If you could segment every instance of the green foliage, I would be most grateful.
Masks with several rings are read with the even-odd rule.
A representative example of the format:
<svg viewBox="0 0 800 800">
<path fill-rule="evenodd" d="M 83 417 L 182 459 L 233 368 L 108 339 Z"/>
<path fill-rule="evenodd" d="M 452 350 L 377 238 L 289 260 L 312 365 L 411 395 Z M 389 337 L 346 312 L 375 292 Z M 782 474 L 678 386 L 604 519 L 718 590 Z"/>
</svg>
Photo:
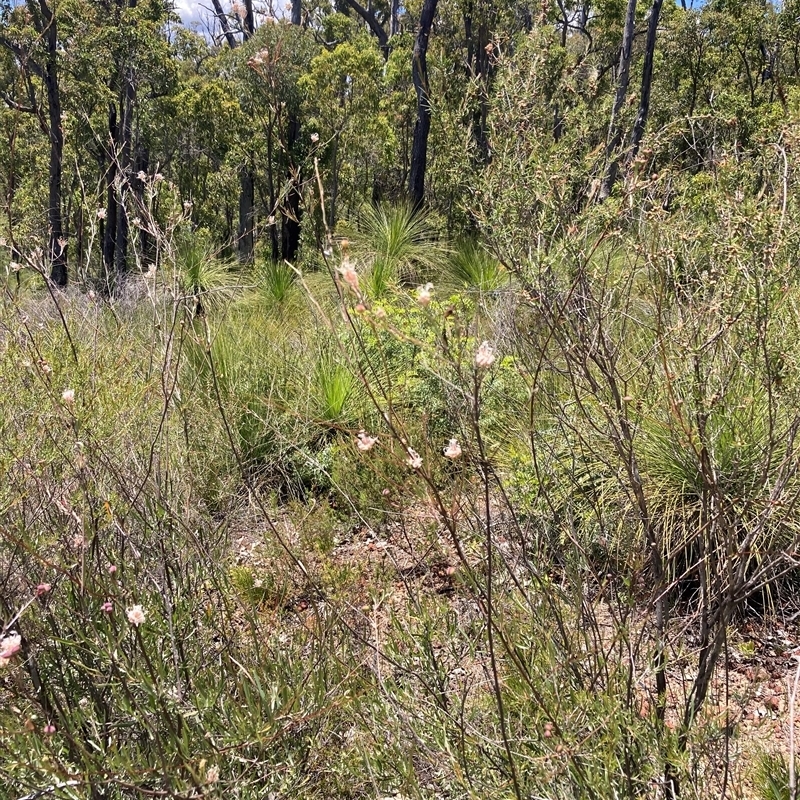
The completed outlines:
<svg viewBox="0 0 800 800">
<path fill-rule="evenodd" d="M 490 254 L 486 249 L 472 239 L 462 239 L 456 245 L 453 252 L 447 260 L 446 272 L 457 288 L 466 288 L 473 289 L 483 292 L 490 292 L 501 288 L 508 280 L 507 274 L 497 259 Z"/>
<path fill-rule="evenodd" d="M 756 786 L 760 800 L 786 800 L 790 799 L 789 780 L 789 769 L 783 756 L 763 754 L 758 762 L 755 774 Z"/>
<path fill-rule="evenodd" d="M 417 213 L 407 205 L 382 205 L 365 205 L 354 222 L 341 226 L 340 230 L 347 238 L 349 251 L 366 269 L 365 283 L 370 296 L 375 299 L 385 298 L 390 289 L 398 285 L 424 281 L 428 277 L 437 275 L 444 262 L 446 251 L 424 213 Z"/>
</svg>

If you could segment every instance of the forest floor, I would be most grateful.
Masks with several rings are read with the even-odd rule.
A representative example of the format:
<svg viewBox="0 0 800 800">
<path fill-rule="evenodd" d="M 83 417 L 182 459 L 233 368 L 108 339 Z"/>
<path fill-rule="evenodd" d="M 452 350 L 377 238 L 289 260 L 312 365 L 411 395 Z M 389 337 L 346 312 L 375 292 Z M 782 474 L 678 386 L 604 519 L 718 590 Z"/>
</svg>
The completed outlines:
<svg viewBox="0 0 800 800">
<path fill-rule="evenodd" d="M 726 797 L 754 800 L 764 797 L 755 774 L 763 757 L 781 755 L 787 762 L 791 749 L 789 730 L 789 689 L 800 662 L 800 612 L 785 603 L 777 610 L 751 611 L 730 628 L 726 659 L 721 659 L 704 706 L 700 725 L 709 743 L 706 762 L 714 774 L 714 786 L 726 785 Z M 302 522 L 299 526 L 285 518 L 279 525 L 286 544 L 304 551 L 304 562 L 313 572 L 333 568 L 347 575 L 346 595 L 354 630 L 370 652 L 369 659 L 377 665 L 383 637 L 390 624 L 389 619 L 407 614 L 409 599 L 427 593 L 445 597 L 463 625 L 480 614 L 461 590 L 457 557 L 443 531 L 437 529 L 435 512 L 419 513 L 411 526 L 399 522 L 377 530 L 356 523 L 349 532 L 332 535 L 327 552 L 310 553 Z M 692 687 L 696 657 L 691 653 L 692 627 L 674 613 L 675 640 L 690 651 L 670 655 L 667 725 L 674 729 L 680 721 L 676 709 L 682 708 Z M 275 571 L 272 548 L 266 544 L 272 533 L 250 524 L 244 526 L 234 538 L 237 562 L 257 573 Z M 300 582 L 284 587 L 272 608 L 278 618 L 287 610 L 303 624 L 312 624 L 314 599 L 306 596 Z M 644 714 L 655 696 L 651 679 L 645 680 L 650 697 L 641 701 Z M 717 758 L 726 750 L 730 769 L 726 779 Z M 498 545 L 502 551 L 509 545 L 500 538 Z M 315 533 L 319 519 L 310 521 Z"/>
</svg>

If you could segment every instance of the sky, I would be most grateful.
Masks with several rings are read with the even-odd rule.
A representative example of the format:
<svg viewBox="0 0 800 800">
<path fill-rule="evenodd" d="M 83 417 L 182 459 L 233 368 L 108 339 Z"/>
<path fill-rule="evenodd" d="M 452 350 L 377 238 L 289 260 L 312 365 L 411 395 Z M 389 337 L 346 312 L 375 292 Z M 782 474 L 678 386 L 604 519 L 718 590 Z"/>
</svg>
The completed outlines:
<svg viewBox="0 0 800 800">
<path fill-rule="evenodd" d="M 192 23 L 196 23 L 200 21 L 202 16 L 207 15 L 211 4 L 202 2 L 197 2 L 197 0 L 175 0 L 175 10 L 181 18 L 184 25 L 190 26 Z M 202 7 L 207 5 L 207 9 Z"/>
</svg>

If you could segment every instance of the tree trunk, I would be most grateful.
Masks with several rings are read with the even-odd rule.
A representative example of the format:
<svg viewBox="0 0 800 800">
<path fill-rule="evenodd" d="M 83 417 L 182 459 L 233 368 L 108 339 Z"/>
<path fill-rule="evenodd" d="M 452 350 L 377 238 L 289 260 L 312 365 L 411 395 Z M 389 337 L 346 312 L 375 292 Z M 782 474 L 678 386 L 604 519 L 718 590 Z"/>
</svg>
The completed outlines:
<svg viewBox="0 0 800 800">
<path fill-rule="evenodd" d="M 239 226 L 238 231 L 238 254 L 240 262 L 249 263 L 253 261 L 254 244 L 255 193 L 254 188 L 254 176 L 249 164 L 245 163 L 240 170 Z M 245 0 L 245 13 L 243 31 L 243 40 L 248 41 L 253 35 L 255 31 L 255 24 L 252 0 Z"/>
<path fill-rule="evenodd" d="M 384 29 L 378 21 L 374 12 L 370 9 L 365 8 L 356 0 L 344 0 L 344 2 L 358 14 L 367 24 L 371 31 L 378 41 L 385 59 L 388 59 L 390 50 L 388 41 L 389 37 Z"/>
<path fill-rule="evenodd" d="M 630 68 L 632 57 L 632 48 L 635 30 L 635 16 L 637 0 L 628 0 L 627 8 L 618 68 L 616 93 L 611 115 L 606 151 L 607 168 L 601 187 L 599 200 L 603 201 L 609 197 L 618 174 L 618 150 L 622 140 L 622 127 L 619 120 L 625 101 L 630 78 Z"/>
<path fill-rule="evenodd" d="M 282 241 L 282 258 L 287 261 L 292 262 L 296 259 L 299 247 L 301 228 L 301 198 L 300 183 L 301 179 L 299 165 L 293 163 L 293 155 L 299 139 L 300 124 L 296 114 L 291 114 L 288 122 L 287 139 L 287 150 L 290 161 L 288 171 L 289 192 L 286 201 L 287 207 L 284 217 L 284 221 Z"/>
<path fill-rule="evenodd" d="M 414 207 L 420 207 L 424 198 L 425 175 L 427 163 L 427 149 L 431 118 L 427 64 L 427 52 L 430 34 L 438 0 L 424 0 L 418 29 L 412 55 L 412 77 L 417 97 L 417 115 L 413 135 L 409 184 L 409 196 Z"/>
<path fill-rule="evenodd" d="M 68 281 L 67 262 L 67 247 L 64 237 L 62 213 L 62 167 L 64 140 L 61 118 L 61 104 L 56 62 L 58 41 L 55 15 L 45 0 L 39 0 L 47 43 L 47 60 L 44 77 L 48 104 L 49 135 L 50 141 L 48 206 L 50 278 L 57 286 L 65 287 Z"/>
<path fill-rule="evenodd" d="M 106 273 L 106 280 L 110 281 L 114 266 L 114 259 L 117 230 L 117 209 L 116 194 L 117 160 L 116 156 L 119 133 L 116 103 L 109 103 L 108 125 L 109 129 L 110 143 L 106 176 L 107 198 L 106 213 L 103 225 L 103 260 Z"/>
<path fill-rule="evenodd" d="M 251 38 L 255 31 L 255 23 L 252 0 L 244 0 L 245 10 L 245 15 L 243 29 L 243 40 L 246 41 Z"/>
<path fill-rule="evenodd" d="M 249 263 L 253 260 L 254 238 L 253 234 L 254 224 L 254 207 L 255 203 L 254 190 L 254 181 L 252 172 L 248 165 L 242 165 L 240 172 L 239 224 L 238 235 L 238 250 L 239 260 L 244 263 Z"/>
<path fill-rule="evenodd" d="M 230 28 L 228 19 L 222 7 L 220 0 L 212 0 L 212 2 L 216 16 L 220 24 L 224 36 L 230 48 L 234 49 L 237 44 L 236 38 Z"/>
<path fill-rule="evenodd" d="M 650 15 L 644 60 L 639 108 L 632 133 L 627 161 L 628 165 L 635 159 L 642 141 L 649 113 L 653 70 L 654 54 L 657 36 L 657 31 L 663 0 L 654 0 L 651 10 Z"/>
<path fill-rule="evenodd" d="M 300 121 L 295 111 L 291 111 L 288 118 L 286 146 L 288 160 L 287 175 L 287 183 L 289 187 L 286 199 L 286 208 L 281 210 L 282 216 L 281 256 L 285 261 L 292 262 L 296 260 L 300 243 L 302 210 L 301 177 L 300 166 L 295 154 L 300 139 Z M 301 22 L 301 0 L 293 0 L 291 11 L 292 24 L 300 26 Z"/>
<path fill-rule="evenodd" d="M 122 117 L 120 128 L 119 169 L 119 180 L 116 185 L 117 222 L 117 228 L 115 240 L 114 261 L 115 271 L 119 274 L 125 273 L 128 269 L 129 221 L 125 201 L 130 186 L 132 161 L 133 116 L 135 100 L 135 86 L 131 67 L 126 67 L 123 74 L 123 90 L 121 99 Z"/>
</svg>

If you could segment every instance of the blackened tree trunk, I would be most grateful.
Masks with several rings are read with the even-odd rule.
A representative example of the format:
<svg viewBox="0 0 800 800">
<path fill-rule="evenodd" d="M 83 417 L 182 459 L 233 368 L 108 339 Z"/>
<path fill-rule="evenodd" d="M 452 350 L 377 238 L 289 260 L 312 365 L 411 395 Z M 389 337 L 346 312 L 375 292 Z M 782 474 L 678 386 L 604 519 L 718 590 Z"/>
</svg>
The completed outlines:
<svg viewBox="0 0 800 800">
<path fill-rule="evenodd" d="M 254 176 L 249 163 L 244 163 L 239 170 L 240 186 L 239 209 L 238 244 L 238 258 L 243 263 L 249 263 L 253 261 L 254 243 L 255 199 L 254 182 Z M 252 0 L 245 0 L 245 13 L 243 29 L 243 41 L 249 40 L 255 32 L 255 23 Z"/>
<path fill-rule="evenodd" d="M 287 261 L 292 262 L 296 259 L 299 248 L 301 228 L 301 195 L 300 186 L 301 178 L 299 164 L 294 156 L 299 138 L 300 124 L 297 115 L 293 113 L 289 119 L 287 133 L 287 150 L 290 158 L 288 178 L 289 184 L 289 189 L 286 201 L 287 208 L 284 214 L 284 222 L 282 236 L 282 258 Z"/>
<path fill-rule="evenodd" d="M 636 158 L 644 133 L 649 113 L 654 60 L 654 54 L 657 36 L 657 32 L 663 0 L 654 0 L 650 14 L 644 60 L 639 108 L 632 132 L 627 162 L 629 164 Z"/>
<path fill-rule="evenodd" d="M 129 221 L 126 204 L 126 197 L 128 193 L 132 176 L 133 117 L 136 93 L 132 69 L 128 67 L 124 70 L 123 89 L 121 98 L 122 118 L 120 129 L 121 141 L 119 151 L 119 179 L 116 186 L 117 217 L 116 221 L 117 227 L 115 240 L 114 263 L 115 270 L 120 275 L 128 270 Z"/>
<path fill-rule="evenodd" d="M 243 40 L 246 41 L 251 38 L 255 31 L 255 21 L 252 0 L 244 0 L 245 10 L 245 17 L 243 23 Z"/>
<path fill-rule="evenodd" d="M 230 27 L 228 18 L 223 9 L 220 0 L 212 0 L 212 2 L 216 16 L 220 24 L 224 36 L 230 48 L 232 49 L 236 47 L 237 43 L 236 39 Z"/>
<path fill-rule="evenodd" d="M 428 143 L 431 120 L 427 63 L 427 49 L 438 0 L 424 0 L 418 29 L 412 54 L 412 77 L 417 97 L 417 115 L 413 134 L 409 183 L 409 195 L 414 208 L 423 204 Z"/>
<path fill-rule="evenodd" d="M 254 212 L 255 198 L 253 173 L 249 166 L 245 164 L 241 167 L 239 175 L 240 181 L 239 212 L 238 245 L 239 260 L 245 263 L 252 261 L 254 245 Z"/>
<path fill-rule="evenodd" d="M 103 261 L 107 278 L 111 276 L 114 264 L 115 245 L 117 232 L 117 213 L 116 190 L 117 162 L 116 156 L 119 134 L 116 103 L 109 103 L 108 123 L 110 142 L 110 149 L 107 156 L 106 181 L 107 204 L 105 217 L 103 221 Z"/>
<path fill-rule="evenodd" d="M 48 192 L 48 257 L 51 281 L 58 286 L 65 287 L 68 281 L 67 258 L 67 246 L 64 235 L 62 203 L 62 171 L 64 140 L 61 118 L 61 102 L 57 63 L 58 45 L 57 24 L 54 12 L 46 0 L 26 0 L 26 6 L 36 31 L 43 41 L 46 60 L 42 63 L 34 58 L 26 45 L 11 40 L 4 36 L 0 36 L 0 45 L 12 53 L 23 74 L 28 96 L 28 104 L 22 105 L 4 92 L 3 98 L 8 106 L 16 110 L 35 114 L 42 130 L 49 140 Z M 38 77 L 43 83 L 47 106 L 46 116 L 37 98 L 32 76 Z"/>
<path fill-rule="evenodd" d="M 364 7 L 356 0 L 344 0 L 344 2 L 364 20 L 377 40 L 385 59 L 388 59 L 390 50 L 389 45 L 389 36 L 378 20 L 374 12 L 370 9 Z"/>
<path fill-rule="evenodd" d="M 630 78 L 630 69 L 632 57 L 632 48 L 635 30 L 635 17 L 637 0 L 628 0 L 625 23 L 617 73 L 617 84 L 614 103 L 612 109 L 606 149 L 606 155 L 607 165 L 600 192 L 600 201 L 607 199 L 610 195 L 618 174 L 618 152 L 622 139 L 623 133 L 620 117 L 626 99 Z"/>
<path fill-rule="evenodd" d="M 290 262 L 295 261 L 299 249 L 301 229 L 302 202 L 300 163 L 296 157 L 296 153 L 300 137 L 300 121 L 294 109 L 289 115 L 287 127 L 287 154 L 289 159 L 288 172 L 287 176 L 289 189 L 286 201 L 286 208 L 283 218 L 281 253 L 283 260 Z M 301 22 L 301 0 L 292 0 L 291 16 L 292 24 L 300 26 Z"/>
<path fill-rule="evenodd" d="M 56 61 L 58 45 L 56 19 L 54 13 L 45 0 L 39 0 L 39 8 L 41 12 L 47 48 L 47 61 L 44 72 L 44 79 L 48 104 L 48 115 L 50 146 L 49 161 L 48 204 L 50 278 L 58 286 L 65 287 L 68 281 L 67 262 L 67 247 L 64 235 L 62 212 L 62 168 L 64 140 L 61 118 L 61 103 Z"/>
</svg>

